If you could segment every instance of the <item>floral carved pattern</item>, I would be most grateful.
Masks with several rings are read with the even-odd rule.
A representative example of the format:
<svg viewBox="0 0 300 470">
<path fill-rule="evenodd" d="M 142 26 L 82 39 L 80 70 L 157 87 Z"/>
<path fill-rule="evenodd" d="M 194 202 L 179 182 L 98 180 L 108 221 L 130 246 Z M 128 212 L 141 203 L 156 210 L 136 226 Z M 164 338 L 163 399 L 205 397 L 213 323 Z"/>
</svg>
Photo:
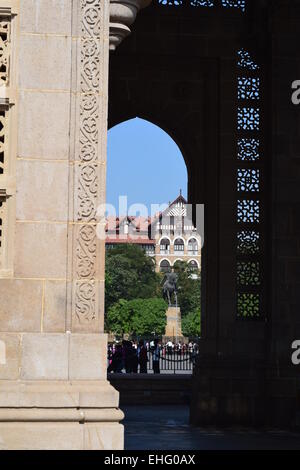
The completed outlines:
<svg viewBox="0 0 300 470">
<path fill-rule="evenodd" d="M 96 222 L 97 195 L 98 193 L 98 168 L 97 164 L 99 132 L 98 133 L 99 110 L 99 103 L 96 95 L 82 97 L 80 116 L 80 161 L 82 162 L 79 166 L 78 193 L 79 202 L 78 217 L 78 221 L 92 222 Z"/>
<path fill-rule="evenodd" d="M 2 231 L 2 227 L 3 221 L 5 218 L 5 201 L 2 199 L 0 199 L 0 270 L 2 267 L 2 249 L 1 251 L 2 243 L 2 235 L 3 235 Z"/>
<path fill-rule="evenodd" d="M 81 323 L 90 323 L 96 319 L 96 311 L 95 307 L 96 301 L 96 294 L 95 283 L 92 281 L 88 282 L 77 282 L 76 299 L 76 312 L 77 316 Z"/>
<path fill-rule="evenodd" d="M 81 0 L 81 9 L 82 13 L 81 24 L 81 32 L 83 37 L 87 36 L 88 37 L 99 37 L 101 30 L 101 15 L 102 13 L 101 8 L 101 4 L 100 0 Z"/>
<path fill-rule="evenodd" d="M 11 23 L 9 18 L 2 18 L 0 21 L 0 81 L 1 85 L 7 86 L 9 83 L 9 75 L 10 53 L 10 48 L 11 44 L 10 39 L 10 33 Z"/>
<path fill-rule="evenodd" d="M 100 56 L 99 43 L 97 39 L 82 39 L 81 56 L 82 71 L 81 76 L 81 91 L 88 93 L 91 89 L 99 87 L 100 79 Z"/>
<path fill-rule="evenodd" d="M 6 156 L 6 150 L 7 144 L 6 140 L 7 124 L 7 113 L 5 109 L 0 109 L 0 174 L 4 174 L 5 172 Z"/>
<path fill-rule="evenodd" d="M 77 250 L 77 275 L 79 279 L 93 279 L 95 276 L 96 250 L 96 229 L 91 225 L 82 225 L 79 231 Z"/>
<path fill-rule="evenodd" d="M 97 256 L 96 217 L 99 188 L 99 164 L 98 160 L 100 105 L 99 97 L 100 93 L 101 65 L 101 45 L 100 36 L 102 21 L 102 15 L 101 0 L 81 0 L 81 18 L 80 29 L 81 33 L 80 46 L 80 95 L 79 150 L 79 157 L 77 181 L 77 219 L 80 224 L 76 241 L 76 270 L 75 309 L 77 320 L 81 323 L 90 323 L 96 320 L 96 284 L 95 280 L 96 274 Z"/>
</svg>

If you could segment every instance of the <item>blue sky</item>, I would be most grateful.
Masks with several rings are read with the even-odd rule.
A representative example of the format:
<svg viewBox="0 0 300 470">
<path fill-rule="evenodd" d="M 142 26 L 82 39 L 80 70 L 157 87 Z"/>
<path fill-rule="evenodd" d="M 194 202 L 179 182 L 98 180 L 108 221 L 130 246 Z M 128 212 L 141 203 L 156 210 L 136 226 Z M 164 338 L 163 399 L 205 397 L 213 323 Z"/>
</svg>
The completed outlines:
<svg viewBox="0 0 300 470">
<path fill-rule="evenodd" d="M 132 204 L 143 203 L 148 207 L 149 213 L 151 204 L 162 204 L 174 200 L 182 188 L 183 196 L 187 196 L 187 170 L 181 153 L 177 145 L 167 133 L 152 123 L 137 118 L 123 123 L 111 129 L 108 134 L 107 181 L 107 203 L 114 205 L 119 215 L 119 196 L 128 195 L 128 209 Z"/>
</svg>

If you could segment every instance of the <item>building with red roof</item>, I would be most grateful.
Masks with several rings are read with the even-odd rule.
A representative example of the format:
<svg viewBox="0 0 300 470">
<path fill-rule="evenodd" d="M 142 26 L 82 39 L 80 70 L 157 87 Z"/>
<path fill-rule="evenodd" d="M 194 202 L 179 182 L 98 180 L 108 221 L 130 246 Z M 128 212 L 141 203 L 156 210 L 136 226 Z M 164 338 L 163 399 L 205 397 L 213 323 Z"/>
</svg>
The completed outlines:
<svg viewBox="0 0 300 470">
<path fill-rule="evenodd" d="M 179 261 L 186 261 L 194 271 L 201 269 L 201 238 L 196 229 L 188 212 L 188 206 L 187 202 L 181 193 L 164 211 L 160 212 L 154 217 L 128 216 L 117 217 L 109 216 L 106 220 L 106 249 L 111 249 L 116 246 L 122 244 L 132 244 L 139 245 L 145 252 L 149 256 L 153 259 L 157 271 L 164 272 L 168 271 Z"/>
</svg>

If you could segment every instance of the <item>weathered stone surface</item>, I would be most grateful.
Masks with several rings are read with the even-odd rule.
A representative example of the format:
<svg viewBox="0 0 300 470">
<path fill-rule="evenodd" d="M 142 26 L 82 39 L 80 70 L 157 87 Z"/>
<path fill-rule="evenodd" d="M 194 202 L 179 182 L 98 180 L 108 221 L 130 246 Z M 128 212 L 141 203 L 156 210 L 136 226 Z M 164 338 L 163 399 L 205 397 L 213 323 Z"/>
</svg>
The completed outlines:
<svg viewBox="0 0 300 470">
<path fill-rule="evenodd" d="M 54 381 L 56 380 L 44 381 L 37 380 L 31 381 L 13 381 L 1 380 L 0 399 L 0 408 L 12 409 L 16 405 L 21 408 L 74 408 L 84 408 L 111 409 L 118 408 L 119 404 L 119 393 L 111 386 L 107 380 L 69 381 Z"/>
<path fill-rule="evenodd" d="M 20 422 L 18 423 L 0 423 L 0 449 L 3 450 L 83 450 L 83 439 L 84 433 L 83 426 L 78 423 L 65 423 L 61 422 L 55 423 L 32 423 Z"/>
<path fill-rule="evenodd" d="M 22 71 L 20 78 L 20 87 L 23 89 L 31 89 L 65 91 L 69 91 L 71 82 L 71 38 L 66 36 L 40 35 L 22 35 L 22 40 L 20 44 L 20 67 Z"/>
<path fill-rule="evenodd" d="M 122 450 L 124 446 L 124 435 L 123 426 L 118 424 L 99 423 L 95 424 L 82 424 L 78 422 L 55 422 L 51 423 L 47 422 L 21 422 L 17 423 L 0 423 L 0 450 L 109 450 L 113 449 L 118 450 Z"/>
<path fill-rule="evenodd" d="M 0 351 L 1 349 L 0 358 L 0 381 L 5 380 L 19 380 L 20 364 L 20 359 L 21 355 L 20 350 L 21 336 L 17 334 L 0 333 Z"/>
<path fill-rule="evenodd" d="M 15 276 L 23 278 L 32 278 L 43 279 L 47 278 L 58 279 L 66 279 L 67 242 L 67 228 L 66 224 L 50 223 L 27 223 L 19 222 L 16 227 L 15 268 Z"/>
<path fill-rule="evenodd" d="M 43 0 L 39 1 L 38 8 L 36 6 L 36 0 L 22 0 L 20 3 L 20 28 L 22 33 L 31 33 L 69 35 L 71 34 L 71 28 L 72 24 L 71 20 L 72 8 L 72 3 L 68 0 Z"/>
<path fill-rule="evenodd" d="M 70 338 L 69 376 L 69 380 L 84 380 L 88 379 L 93 380 L 101 380 L 106 378 L 107 360 L 107 335 L 91 334 L 72 334 Z"/>
<path fill-rule="evenodd" d="M 44 297 L 43 314 L 42 331 L 52 333 L 63 333 L 66 331 L 67 311 L 66 305 L 67 289 L 67 281 L 44 281 Z"/>
<path fill-rule="evenodd" d="M 72 381 L 73 382 L 51 380 L 47 381 L 5 381 L 1 382 L 0 395 L 0 450 L 18 449 L 25 450 L 33 449 L 66 450 L 99 450 L 122 449 L 124 444 L 123 427 L 119 423 L 125 415 L 118 408 L 118 394 L 109 384 L 106 380 Z"/>
<path fill-rule="evenodd" d="M 87 423 L 84 428 L 84 450 L 102 450 L 109 449 L 124 450 L 124 430 L 123 425 L 106 423 L 92 424 Z"/>
<path fill-rule="evenodd" d="M 42 283 L 37 280 L 18 280 L 2 279 L 0 283 L 0 296 L 1 300 L 0 305 L 0 331 L 7 332 L 20 332 L 24 331 L 33 332 L 40 332 L 42 309 Z"/>
<path fill-rule="evenodd" d="M 68 220 L 68 192 L 67 188 L 69 175 L 69 168 L 67 162 L 49 162 L 19 160 L 17 163 L 17 182 L 18 194 L 16 212 L 17 220 L 62 222 Z"/>
<path fill-rule="evenodd" d="M 68 380 L 68 363 L 69 341 L 69 335 L 63 334 L 23 334 L 22 341 L 21 377 L 24 380 Z"/>
<path fill-rule="evenodd" d="M 70 95 L 67 93 L 53 93 L 42 91 L 38 92 L 30 91 L 20 91 L 19 99 L 19 128 L 18 151 L 18 156 L 30 158 L 43 159 L 67 160 L 69 153 L 69 131 L 70 123 L 69 119 L 70 105 Z"/>
</svg>

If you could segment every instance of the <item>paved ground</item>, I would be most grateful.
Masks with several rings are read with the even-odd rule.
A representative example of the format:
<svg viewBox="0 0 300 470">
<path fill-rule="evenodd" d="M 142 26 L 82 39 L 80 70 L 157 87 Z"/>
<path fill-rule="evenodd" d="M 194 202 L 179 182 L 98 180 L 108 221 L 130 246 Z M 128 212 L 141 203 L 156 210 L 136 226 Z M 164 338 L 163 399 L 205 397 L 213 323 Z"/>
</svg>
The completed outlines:
<svg viewBox="0 0 300 470">
<path fill-rule="evenodd" d="M 125 427 L 125 450 L 262 450 L 300 450 L 300 433 L 291 433 L 281 430 L 260 430 L 241 428 L 218 429 L 213 427 L 205 428 L 196 428 L 188 426 L 188 408 L 184 406 L 159 406 L 139 407 L 127 406 L 122 408 L 126 416 L 124 423 Z"/>
</svg>

